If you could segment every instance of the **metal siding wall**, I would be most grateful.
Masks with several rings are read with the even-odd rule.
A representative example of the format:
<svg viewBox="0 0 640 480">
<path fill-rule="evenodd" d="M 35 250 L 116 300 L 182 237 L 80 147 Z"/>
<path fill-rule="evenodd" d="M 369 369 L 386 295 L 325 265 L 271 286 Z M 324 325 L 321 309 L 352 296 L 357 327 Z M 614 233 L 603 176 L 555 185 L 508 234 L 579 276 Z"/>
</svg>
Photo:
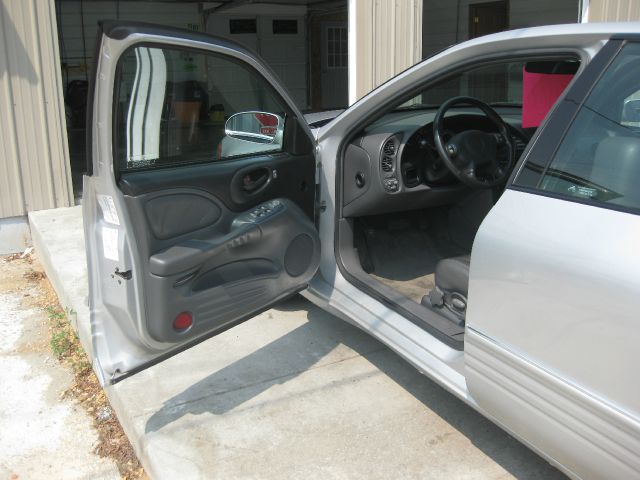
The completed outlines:
<svg viewBox="0 0 640 480">
<path fill-rule="evenodd" d="M 637 0 L 589 0 L 588 22 L 617 21 L 636 21 L 640 20 L 640 2 Z"/>
<path fill-rule="evenodd" d="M 58 65 L 58 49 L 54 7 L 53 0 L 3 0 L 0 4 L 0 84 L 0 163 L 0 218 L 24 215 L 29 211 L 67 206 L 73 203 L 60 72 Z"/>
<path fill-rule="evenodd" d="M 140 1 L 122 1 L 118 2 L 114 0 L 92 1 L 66 0 L 59 3 L 58 8 L 62 42 L 61 49 L 61 59 L 66 68 L 64 78 L 65 82 L 75 79 L 85 79 L 87 72 L 91 72 L 98 21 L 105 20 L 116 20 L 139 21 L 187 29 L 191 28 L 203 31 L 202 16 L 199 12 L 197 3 L 171 3 Z"/>
<path fill-rule="evenodd" d="M 355 46 L 350 47 L 350 53 L 355 52 L 355 72 L 350 71 L 350 75 L 356 75 L 355 87 L 356 91 L 356 98 L 360 98 L 398 73 L 420 61 L 422 57 L 422 0 L 353 0 L 355 4 L 356 25 Z"/>
</svg>

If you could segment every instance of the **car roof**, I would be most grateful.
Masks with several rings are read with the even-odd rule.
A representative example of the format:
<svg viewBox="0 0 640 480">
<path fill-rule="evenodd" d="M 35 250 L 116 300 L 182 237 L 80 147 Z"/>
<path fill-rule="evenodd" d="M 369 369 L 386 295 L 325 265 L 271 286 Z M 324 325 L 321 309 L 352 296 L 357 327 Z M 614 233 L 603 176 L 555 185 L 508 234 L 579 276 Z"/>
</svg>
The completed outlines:
<svg viewBox="0 0 640 480">
<path fill-rule="evenodd" d="M 504 41 L 512 39 L 537 38 L 553 36 L 595 36 L 608 37 L 625 34 L 632 35 L 640 35 L 640 22 L 598 22 L 594 23 L 578 23 L 551 25 L 531 27 L 509 30 L 487 35 L 466 41 L 451 48 L 457 48 L 461 46 L 466 47 L 499 41 Z"/>
<path fill-rule="evenodd" d="M 614 36 L 627 35 L 640 35 L 640 22 L 597 22 L 595 23 L 572 23 L 556 25 L 547 25 L 539 27 L 533 27 L 521 28 L 494 33 L 462 42 L 453 46 L 446 51 L 450 52 L 459 49 L 499 42 L 503 42 L 512 40 L 541 39 L 546 37 L 565 38 L 571 43 L 570 38 L 597 37 L 607 39 Z"/>
</svg>

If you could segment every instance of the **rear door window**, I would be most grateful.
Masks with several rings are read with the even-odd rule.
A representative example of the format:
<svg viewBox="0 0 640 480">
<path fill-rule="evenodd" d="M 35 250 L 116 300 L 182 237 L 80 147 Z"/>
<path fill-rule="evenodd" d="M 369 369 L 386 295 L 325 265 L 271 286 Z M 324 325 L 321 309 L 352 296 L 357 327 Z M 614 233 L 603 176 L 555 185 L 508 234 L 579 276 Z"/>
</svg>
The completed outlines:
<svg viewBox="0 0 640 480">
<path fill-rule="evenodd" d="M 616 209 L 640 211 L 640 76 L 640 44 L 630 43 L 624 47 L 600 79 L 581 107 L 550 163 L 544 170 L 537 184 L 538 190 L 570 199 Z M 523 184 L 523 173 L 516 181 L 515 185 Z"/>
</svg>

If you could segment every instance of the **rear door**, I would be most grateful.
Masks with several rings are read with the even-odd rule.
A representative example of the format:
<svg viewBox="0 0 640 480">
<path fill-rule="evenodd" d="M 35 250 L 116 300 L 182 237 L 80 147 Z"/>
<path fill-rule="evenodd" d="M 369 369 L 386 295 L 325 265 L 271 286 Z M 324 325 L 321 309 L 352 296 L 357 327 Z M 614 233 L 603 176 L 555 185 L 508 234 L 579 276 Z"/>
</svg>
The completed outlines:
<svg viewBox="0 0 640 480">
<path fill-rule="evenodd" d="M 640 342 L 640 188 L 640 115 L 637 107 L 640 100 L 640 43 L 612 40 L 600 51 L 554 110 L 514 180 L 484 221 L 473 245 L 465 342 L 466 386 L 482 410 L 578 478 L 640 478 L 640 378 L 637 372 L 638 346 Z"/>
<path fill-rule="evenodd" d="M 88 259 L 94 367 L 103 384 L 115 382 L 244 321 L 282 299 L 304 289 L 318 267 L 320 247 L 314 220 L 316 166 L 313 138 L 299 111 L 263 62 L 238 45 L 205 35 L 142 24 L 104 23 L 100 30 L 89 121 L 90 163 L 84 181 L 83 209 Z"/>
</svg>

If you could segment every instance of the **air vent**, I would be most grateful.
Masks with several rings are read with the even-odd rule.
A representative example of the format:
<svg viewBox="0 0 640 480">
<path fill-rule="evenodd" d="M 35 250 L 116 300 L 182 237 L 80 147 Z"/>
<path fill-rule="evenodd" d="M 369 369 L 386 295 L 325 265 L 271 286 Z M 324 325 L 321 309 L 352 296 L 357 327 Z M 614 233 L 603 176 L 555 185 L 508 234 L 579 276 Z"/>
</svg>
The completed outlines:
<svg viewBox="0 0 640 480">
<path fill-rule="evenodd" d="M 383 149 L 383 151 L 385 155 L 391 156 L 395 155 L 396 151 L 396 146 L 393 140 L 389 140 L 384 144 Z"/>
<path fill-rule="evenodd" d="M 392 172 L 393 170 L 393 160 L 391 157 L 385 156 L 382 159 L 381 163 L 381 167 L 384 172 Z"/>
</svg>

